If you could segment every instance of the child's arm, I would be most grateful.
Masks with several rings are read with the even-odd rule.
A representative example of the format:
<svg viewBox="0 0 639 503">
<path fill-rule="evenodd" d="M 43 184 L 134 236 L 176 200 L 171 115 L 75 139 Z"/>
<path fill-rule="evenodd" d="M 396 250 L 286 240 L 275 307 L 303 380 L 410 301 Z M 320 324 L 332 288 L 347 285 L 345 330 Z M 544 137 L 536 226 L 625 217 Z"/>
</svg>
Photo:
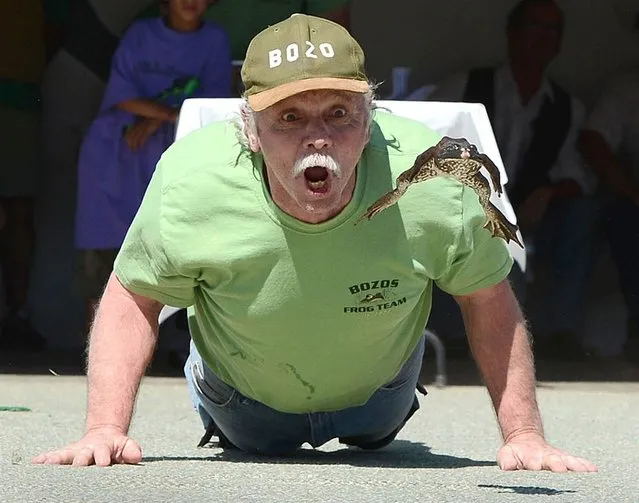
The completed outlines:
<svg viewBox="0 0 639 503">
<path fill-rule="evenodd" d="M 132 25 L 122 38 L 112 59 L 111 69 L 108 82 L 103 98 L 102 111 L 117 109 L 123 110 L 141 118 L 165 121 L 175 121 L 178 113 L 166 105 L 155 102 L 151 99 L 141 98 L 144 94 L 140 79 L 139 65 L 144 59 L 144 39 L 148 37 L 147 31 L 148 29 L 145 23 L 137 23 Z"/>
<path fill-rule="evenodd" d="M 178 116 L 179 110 L 167 106 L 147 99 L 132 99 L 119 102 L 116 107 L 139 117 L 169 122 L 174 122 Z"/>
</svg>

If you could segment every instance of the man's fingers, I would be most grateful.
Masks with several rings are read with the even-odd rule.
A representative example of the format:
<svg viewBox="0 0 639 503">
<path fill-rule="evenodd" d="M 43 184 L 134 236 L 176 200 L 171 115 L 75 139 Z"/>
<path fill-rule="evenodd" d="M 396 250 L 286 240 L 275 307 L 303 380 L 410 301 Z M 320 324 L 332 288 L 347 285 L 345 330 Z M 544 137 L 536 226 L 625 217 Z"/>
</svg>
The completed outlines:
<svg viewBox="0 0 639 503">
<path fill-rule="evenodd" d="M 505 471 L 511 471 L 518 470 L 520 467 L 518 460 L 513 450 L 510 446 L 505 446 L 507 447 L 502 448 L 498 454 L 497 459 L 498 464 L 499 468 Z"/>
<path fill-rule="evenodd" d="M 557 454 L 552 453 L 545 456 L 544 464 L 544 468 L 553 472 L 564 473 L 568 471 L 567 465 L 562 457 Z"/>
<path fill-rule="evenodd" d="M 94 461 L 97 466 L 102 467 L 110 466 L 112 463 L 112 450 L 106 445 L 102 444 L 98 445 L 94 448 L 93 455 Z"/>
<path fill-rule="evenodd" d="M 564 462 L 568 470 L 575 472 L 597 472 L 598 468 L 591 462 L 585 459 L 573 456 L 568 455 L 564 457 Z"/>
<path fill-rule="evenodd" d="M 88 466 L 94 464 L 94 446 L 83 448 L 74 452 L 74 456 L 72 464 L 74 466 Z"/>
<path fill-rule="evenodd" d="M 141 462 L 142 458 L 142 454 L 140 446 L 134 441 L 128 438 L 125 444 L 119 457 L 118 462 L 126 464 L 137 464 Z"/>
<path fill-rule="evenodd" d="M 44 464 L 44 463 L 46 459 L 46 454 L 41 454 L 32 458 L 32 464 Z"/>
<path fill-rule="evenodd" d="M 58 465 L 71 464 L 73 460 L 73 456 L 72 452 L 68 449 L 61 449 L 61 450 L 49 452 L 41 455 L 38 457 L 40 464 L 53 465 Z"/>
<path fill-rule="evenodd" d="M 498 462 L 500 469 L 506 471 L 514 471 L 518 469 L 518 464 L 514 456 L 510 455 L 502 456 Z"/>
</svg>

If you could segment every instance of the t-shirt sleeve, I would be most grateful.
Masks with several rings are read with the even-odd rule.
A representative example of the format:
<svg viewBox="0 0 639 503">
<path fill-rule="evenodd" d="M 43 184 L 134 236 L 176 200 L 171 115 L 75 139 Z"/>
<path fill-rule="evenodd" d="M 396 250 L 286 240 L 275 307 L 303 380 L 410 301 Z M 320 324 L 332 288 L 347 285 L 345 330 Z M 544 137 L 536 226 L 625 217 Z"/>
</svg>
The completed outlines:
<svg viewBox="0 0 639 503">
<path fill-rule="evenodd" d="M 466 295 L 478 290 L 495 285 L 507 277 L 514 262 L 503 238 L 493 237 L 489 231 L 483 227 L 486 221 L 486 216 L 473 189 L 463 185 L 461 201 L 462 206 L 460 231 L 458 235 L 457 245 L 452 250 L 449 266 L 444 274 L 435 280 L 438 287 L 452 295 Z"/>
<path fill-rule="evenodd" d="M 136 84 L 135 73 L 135 64 L 136 56 L 141 50 L 140 45 L 141 29 L 140 25 L 134 24 L 123 36 L 112 59 L 109 77 L 103 98 L 103 110 L 114 106 L 124 101 L 140 98 L 143 94 Z"/>
<path fill-rule="evenodd" d="M 162 161 L 160 161 L 146 192 L 143 200 L 114 263 L 114 272 L 122 284 L 132 292 L 158 301 L 166 305 L 177 307 L 187 307 L 193 304 L 195 279 L 179 271 L 171 255 L 171 247 L 163 232 L 166 193 L 163 189 L 162 178 Z"/>
</svg>

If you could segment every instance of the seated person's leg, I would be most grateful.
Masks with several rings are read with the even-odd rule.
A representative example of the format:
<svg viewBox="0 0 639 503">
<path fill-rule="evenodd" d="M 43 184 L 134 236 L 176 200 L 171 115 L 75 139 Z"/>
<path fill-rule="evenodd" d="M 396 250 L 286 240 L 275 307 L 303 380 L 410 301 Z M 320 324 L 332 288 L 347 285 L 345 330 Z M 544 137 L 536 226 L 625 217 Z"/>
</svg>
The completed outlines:
<svg viewBox="0 0 639 503">
<path fill-rule="evenodd" d="M 639 341 L 639 268 L 637 264 L 639 253 L 639 207 L 630 200 L 617 200 L 606 205 L 603 221 L 604 227 L 609 244 L 611 255 L 616 267 L 621 290 L 629 314 L 628 333 L 628 340 L 632 345 L 635 340 Z"/>
<path fill-rule="evenodd" d="M 6 219 L 2 234 L 1 255 L 6 302 L 9 311 L 3 323 L 3 334 L 0 342 L 3 347 L 31 351 L 39 351 L 46 347 L 46 340 L 31 326 L 28 315 L 28 297 L 35 244 L 34 213 L 34 196 L 37 188 L 38 148 L 40 137 L 39 118 L 37 112 L 0 108 L 0 121 L 7 126 L 0 137 L 0 200 Z"/>
<path fill-rule="evenodd" d="M 570 357 L 582 356 L 580 334 L 585 299 L 596 257 L 596 244 L 599 233 L 599 207 L 597 199 L 592 195 L 556 201 L 549 207 L 537 236 L 537 254 L 548 270 L 550 282 L 545 304 L 549 322 L 550 343 L 557 356 Z"/>
</svg>

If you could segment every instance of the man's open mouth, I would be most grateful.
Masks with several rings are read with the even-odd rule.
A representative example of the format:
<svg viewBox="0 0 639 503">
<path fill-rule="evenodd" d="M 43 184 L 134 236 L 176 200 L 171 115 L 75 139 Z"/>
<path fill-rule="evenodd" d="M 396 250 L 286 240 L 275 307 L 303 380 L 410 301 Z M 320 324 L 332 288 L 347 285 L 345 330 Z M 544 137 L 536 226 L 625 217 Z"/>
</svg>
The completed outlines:
<svg viewBox="0 0 639 503">
<path fill-rule="evenodd" d="M 304 170 L 304 175 L 308 188 L 314 192 L 323 192 L 327 187 L 329 173 L 327 168 L 320 166 L 314 166 Z"/>
</svg>

